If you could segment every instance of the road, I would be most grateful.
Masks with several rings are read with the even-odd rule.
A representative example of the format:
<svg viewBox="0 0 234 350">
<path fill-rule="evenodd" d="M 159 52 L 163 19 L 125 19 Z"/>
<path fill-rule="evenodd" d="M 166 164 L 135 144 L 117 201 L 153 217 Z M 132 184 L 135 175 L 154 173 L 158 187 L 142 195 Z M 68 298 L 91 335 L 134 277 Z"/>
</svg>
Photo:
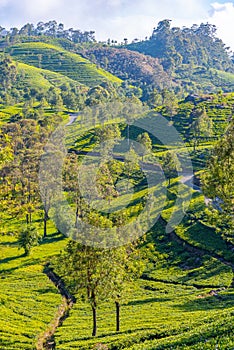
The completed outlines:
<svg viewBox="0 0 234 350">
<path fill-rule="evenodd" d="M 196 191 L 200 193 L 202 193 L 201 187 L 198 186 L 194 184 L 193 179 L 194 181 L 194 176 L 193 174 L 189 174 L 185 175 L 181 174 L 181 178 L 180 181 L 181 183 L 186 185 Z M 162 169 L 159 165 L 155 165 L 150 163 L 140 162 L 140 164 L 143 170 L 148 170 L 158 172 L 162 170 Z M 78 155 L 84 155 L 88 154 L 90 156 L 96 157 L 100 157 L 100 153 L 98 152 L 90 152 L 80 151 L 73 149 L 69 149 L 68 152 L 70 153 L 74 152 Z M 210 203 L 217 211 L 222 211 L 222 210 L 218 202 L 206 197 L 204 197 L 205 204 L 208 206 Z M 69 126 L 73 124 L 77 119 L 80 114 L 81 113 L 78 113 L 74 115 L 69 115 L 69 122 L 65 126 Z M 122 162 L 126 161 L 125 160 L 125 157 L 112 154 L 113 158 Z"/>
</svg>

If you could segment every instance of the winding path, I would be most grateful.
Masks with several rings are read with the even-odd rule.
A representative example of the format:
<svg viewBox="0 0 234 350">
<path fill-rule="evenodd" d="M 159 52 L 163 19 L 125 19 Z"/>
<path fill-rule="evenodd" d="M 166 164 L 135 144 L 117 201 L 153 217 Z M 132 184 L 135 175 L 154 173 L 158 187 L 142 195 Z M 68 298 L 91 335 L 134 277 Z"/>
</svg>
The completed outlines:
<svg viewBox="0 0 234 350">
<path fill-rule="evenodd" d="M 63 299 L 62 303 L 59 307 L 54 319 L 47 329 L 39 338 L 37 344 L 37 350 L 52 350 L 56 349 L 56 345 L 54 335 L 58 327 L 62 326 L 63 323 L 68 316 L 69 318 L 69 313 L 73 306 L 76 302 L 76 298 L 68 291 L 65 285 L 59 276 L 50 268 L 49 264 L 47 264 L 44 269 L 44 272 L 50 280 L 56 287 L 61 295 Z"/>
<path fill-rule="evenodd" d="M 175 241 L 180 244 L 189 252 L 196 254 L 200 256 L 208 255 L 218 260 L 224 264 L 229 267 L 231 267 L 233 273 L 233 277 L 231 285 L 232 288 L 234 288 L 234 264 L 231 262 L 226 260 L 226 259 L 219 255 L 214 252 L 212 252 L 203 248 L 193 246 L 193 245 L 189 243 L 185 240 L 183 238 L 179 237 L 175 231 L 172 231 L 169 235 L 170 239 L 173 241 Z M 159 219 L 163 225 L 167 225 L 167 223 L 161 216 L 160 219 Z M 229 248 L 233 248 L 233 245 L 232 247 Z"/>
</svg>

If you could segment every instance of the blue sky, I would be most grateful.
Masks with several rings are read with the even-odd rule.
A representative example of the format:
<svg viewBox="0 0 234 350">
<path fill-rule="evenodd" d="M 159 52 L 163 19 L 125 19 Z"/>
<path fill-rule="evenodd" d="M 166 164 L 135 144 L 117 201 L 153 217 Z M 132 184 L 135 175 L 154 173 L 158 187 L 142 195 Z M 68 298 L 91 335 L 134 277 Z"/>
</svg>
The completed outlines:
<svg viewBox="0 0 234 350">
<path fill-rule="evenodd" d="M 137 38 L 141 39 L 151 34 L 153 28 L 157 25 L 158 21 L 166 18 L 171 19 L 173 26 L 189 26 L 195 23 L 208 22 L 216 25 L 218 29 L 218 34 L 228 46 L 230 46 L 234 52 L 234 0 L 219 0 L 215 1 L 207 0 L 89 0 L 0 0 L 0 25 L 7 28 L 15 26 L 20 26 L 28 22 L 36 23 L 41 20 L 45 21 L 53 19 L 64 23 L 66 27 L 70 27 L 79 28 L 83 30 L 96 30 L 96 36 L 98 40 L 115 39 L 119 41 L 126 37 L 130 40 Z"/>
</svg>

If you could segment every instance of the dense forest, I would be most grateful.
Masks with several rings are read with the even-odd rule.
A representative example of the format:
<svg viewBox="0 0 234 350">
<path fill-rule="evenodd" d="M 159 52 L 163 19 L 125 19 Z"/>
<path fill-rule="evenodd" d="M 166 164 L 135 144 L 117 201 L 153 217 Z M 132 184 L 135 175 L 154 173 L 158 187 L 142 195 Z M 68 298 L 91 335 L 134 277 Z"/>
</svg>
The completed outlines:
<svg viewBox="0 0 234 350">
<path fill-rule="evenodd" d="M 70 28 L 54 21 L 26 24 L 22 28 L 0 29 L 0 279 L 1 283 L 0 304 L 0 348 L 10 350 L 54 349 L 139 350 L 173 349 L 178 350 L 218 349 L 229 350 L 234 348 L 233 326 L 234 304 L 234 123 L 234 73 L 233 54 L 217 36 L 215 26 L 208 24 L 194 25 L 190 28 L 171 28 L 171 21 L 166 19 L 159 22 L 148 39 L 129 42 L 126 37 L 122 44 L 110 39 L 105 42 L 96 42 L 94 31 L 86 31 Z"/>
</svg>

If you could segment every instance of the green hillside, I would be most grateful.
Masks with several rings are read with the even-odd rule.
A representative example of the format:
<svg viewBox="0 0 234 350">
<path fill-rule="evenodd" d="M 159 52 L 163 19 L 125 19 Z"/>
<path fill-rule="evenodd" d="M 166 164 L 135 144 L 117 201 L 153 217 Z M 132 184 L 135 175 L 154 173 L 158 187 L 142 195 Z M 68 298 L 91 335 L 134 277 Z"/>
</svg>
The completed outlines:
<svg viewBox="0 0 234 350">
<path fill-rule="evenodd" d="M 91 318 L 90 305 L 77 296 L 77 301 L 55 333 L 56 349 L 94 349 L 94 344 L 105 344 L 109 350 L 134 349 L 199 349 L 202 342 L 204 349 L 210 350 L 215 343 L 222 344 L 222 350 L 230 350 L 234 344 L 234 339 L 230 331 L 234 313 L 234 298 L 233 289 L 228 289 L 233 282 L 233 273 L 228 261 L 221 261 L 213 254 L 220 249 L 221 255 L 225 248 L 224 241 L 215 236 L 214 230 L 204 225 L 203 229 L 209 244 L 205 253 L 203 251 L 204 241 L 201 234 L 197 234 L 196 225 L 183 223 L 182 227 L 188 226 L 182 245 L 180 233 L 176 236 L 164 234 L 165 222 L 160 220 L 151 231 L 141 249 L 149 258 L 148 266 L 141 279 L 137 281 L 123 301 L 121 309 L 121 333 L 115 333 L 114 328 L 115 315 L 112 301 L 105 301 L 98 309 L 98 337 L 90 337 Z M 0 236 L 1 268 L 0 278 L 1 282 L 0 326 L 2 330 L 0 337 L 1 349 L 41 349 L 39 345 L 45 334 L 49 333 L 64 302 L 55 287 L 43 271 L 45 265 L 66 246 L 67 240 L 50 225 L 48 236 L 39 247 L 34 248 L 29 257 L 23 257 L 23 249 L 19 250 L 16 238 L 11 236 L 10 232 L 20 228 L 20 222 L 12 222 L 8 232 Z M 202 212 L 204 208 L 204 196 L 195 194 L 190 208 Z M 172 197 L 177 183 L 173 183 L 168 191 Z M 191 251 L 189 244 L 200 247 Z M 168 208 L 173 205 L 173 200 L 168 203 Z M 163 216 L 167 217 L 167 208 Z M 194 241 L 190 241 L 193 232 Z M 212 290 L 218 293 L 213 294 Z"/>
<path fill-rule="evenodd" d="M 170 28 L 170 19 L 160 22 L 150 38 L 129 44 L 127 39 L 120 45 L 110 38 L 106 43 L 96 42 L 93 31 L 85 32 L 72 28 L 68 29 L 54 21 L 27 24 L 21 29 L 13 28 L 5 32 L 0 28 L 0 322 L 0 350 L 234 350 L 234 226 L 233 222 L 234 178 L 234 66 L 224 45 L 216 36 L 214 27 L 208 24 L 186 28 Z"/>
<path fill-rule="evenodd" d="M 127 45 L 128 49 L 142 53 L 157 58 L 167 72 L 188 92 L 205 92 L 209 93 L 222 87 L 226 91 L 233 91 L 233 80 L 234 66 L 227 48 L 220 38 L 217 37 L 217 29 L 214 25 L 207 23 L 193 26 L 189 28 L 185 27 L 181 28 L 177 27 L 171 27 L 171 20 L 166 19 L 159 22 L 153 31 L 152 35 L 148 38 L 141 41 L 137 40 Z"/>
<path fill-rule="evenodd" d="M 29 43 L 24 43 L 8 47 L 6 51 L 16 60 L 25 63 L 29 65 L 59 73 L 82 84 L 92 87 L 98 85 L 104 81 L 110 81 L 114 83 L 121 83 L 121 80 L 107 72 L 98 68 L 87 60 L 77 54 L 71 53 L 59 47 L 44 43 L 36 42 Z"/>
<path fill-rule="evenodd" d="M 18 71 L 21 76 L 21 83 L 26 86 L 32 88 L 44 90 L 48 90 L 50 87 L 55 86 L 55 87 L 59 86 L 63 84 L 70 83 L 80 86 L 78 82 L 71 79 L 59 73 L 54 72 L 49 70 L 38 68 L 24 63 L 18 62 L 17 65 Z"/>
</svg>

